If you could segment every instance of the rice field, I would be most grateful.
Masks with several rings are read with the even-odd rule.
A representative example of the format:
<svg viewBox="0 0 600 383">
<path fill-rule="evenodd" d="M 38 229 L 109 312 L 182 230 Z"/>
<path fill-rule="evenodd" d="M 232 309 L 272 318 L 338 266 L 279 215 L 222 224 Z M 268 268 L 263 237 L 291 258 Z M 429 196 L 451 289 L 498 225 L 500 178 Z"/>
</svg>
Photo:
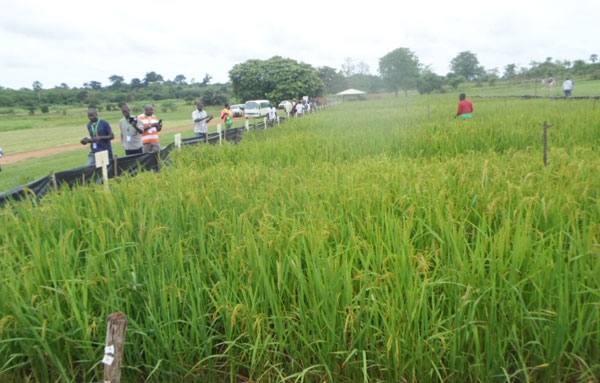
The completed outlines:
<svg viewBox="0 0 600 383">
<path fill-rule="evenodd" d="M 471 121 L 455 120 L 456 95 L 439 95 L 344 103 L 319 114 L 293 120 L 278 128 L 248 132 L 239 145 L 188 147 L 174 155 L 162 173 L 147 173 L 102 186 L 59 192 L 36 202 L 16 204 L 0 211 L 0 279 L 0 382 L 102 382 L 106 316 L 120 310 L 129 318 L 122 381 L 167 382 L 598 382 L 600 371 L 600 189 L 598 145 L 600 141 L 600 112 L 593 101 L 496 99 L 474 99 L 475 115 Z M 543 163 L 543 121 L 550 122 L 548 166 Z"/>
</svg>

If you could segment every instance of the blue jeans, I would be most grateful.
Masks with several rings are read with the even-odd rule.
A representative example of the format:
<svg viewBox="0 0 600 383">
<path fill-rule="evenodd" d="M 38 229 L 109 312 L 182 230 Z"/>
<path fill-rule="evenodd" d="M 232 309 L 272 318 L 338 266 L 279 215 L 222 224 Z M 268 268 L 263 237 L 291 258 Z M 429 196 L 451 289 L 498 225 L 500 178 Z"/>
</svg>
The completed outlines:
<svg viewBox="0 0 600 383">
<path fill-rule="evenodd" d="M 91 152 L 88 157 L 87 165 L 85 166 L 95 166 L 95 153 Z"/>
</svg>

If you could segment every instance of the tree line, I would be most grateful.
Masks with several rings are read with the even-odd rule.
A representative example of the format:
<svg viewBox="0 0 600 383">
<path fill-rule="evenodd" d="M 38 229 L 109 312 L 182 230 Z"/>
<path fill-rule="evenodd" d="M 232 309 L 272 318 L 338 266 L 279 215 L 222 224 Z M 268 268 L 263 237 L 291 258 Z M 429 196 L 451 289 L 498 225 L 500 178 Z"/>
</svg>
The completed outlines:
<svg viewBox="0 0 600 383">
<path fill-rule="evenodd" d="M 84 105 L 96 107 L 117 108 L 122 104 L 139 100 L 158 100 L 181 99 L 191 104 L 200 100 L 206 105 L 243 102 L 249 99 L 269 99 L 275 102 L 299 98 L 306 95 L 313 97 L 337 93 L 351 87 L 371 93 L 386 91 L 395 92 L 396 96 L 402 91 L 406 96 L 410 90 L 417 90 L 421 95 L 437 91 L 443 92 L 447 86 L 455 89 L 462 83 L 469 82 L 492 85 L 499 80 L 529 80 L 542 78 L 576 76 L 600 80 L 600 65 L 597 54 L 590 55 L 589 63 L 583 60 L 553 60 L 550 56 L 541 62 L 532 61 L 528 67 L 517 67 L 515 63 L 506 65 L 501 73 L 498 68 L 486 69 L 480 64 L 476 54 L 469 51 L 460 52 L 450 63 L 450 71 L 444 76 L 434 73 L 429 66 L 422 64 L 414 52 L 407 48 L 398 48 L 379 58 L 378 75 L 371 74 L 368 65 L 361 62 L 356 64 L 348 58 L 340 70 L 326 66 L 315 68 L 311 65 L 287 58 L 275 56 L 267 60 L 252 59 L 234 66 L 229 72 L 229 82 L 224 84 L 210 84 L 212 77 L 207 73 L 199 83 L 192 78 L 189 84 L 185 75 L 179 74 L 172 80 L 166 80 L 156 72 L 147 72 L 143 78 L 133 78 L 128 84 L 122 76 L 114 74 L 107 79 L 111 83 L 105 86 L 99 81 L 86 82 L 81 88 L 70 87 L 65 83 L 46 90 L 39 81 L 33 82 L 32 87 L 15 90 L 0 87 L 0 107 L 25 107 L 33 114 L 39 109 L 43 113 L 48 111 L 50 105 Z"/>
</svg>

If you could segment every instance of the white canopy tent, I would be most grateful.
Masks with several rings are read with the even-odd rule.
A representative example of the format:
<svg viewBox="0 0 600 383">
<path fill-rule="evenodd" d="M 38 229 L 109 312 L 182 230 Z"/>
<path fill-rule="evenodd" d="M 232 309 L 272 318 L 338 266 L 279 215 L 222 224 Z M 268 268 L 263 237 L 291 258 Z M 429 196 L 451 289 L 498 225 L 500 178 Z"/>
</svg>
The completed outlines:
<svg viewBox="0 0 600 383">
<path fill-rule="evenodd" d="M 354 89 L 348 89 L 338 93 L 336 94 L 342 96 L 344 101 L 345 101 L 347 97 L 354 96 L 358 99 L 360 99 L 360 95 L 366 94 L 366 92 Z"/>
</svg>

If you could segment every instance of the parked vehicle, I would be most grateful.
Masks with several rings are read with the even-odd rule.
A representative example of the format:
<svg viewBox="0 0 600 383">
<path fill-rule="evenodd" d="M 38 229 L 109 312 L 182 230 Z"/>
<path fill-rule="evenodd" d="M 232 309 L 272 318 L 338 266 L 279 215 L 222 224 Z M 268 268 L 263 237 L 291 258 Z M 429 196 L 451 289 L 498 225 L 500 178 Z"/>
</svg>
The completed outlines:
<svg viewBox="0 0 600 383">
<path fill-rule="evenodd" d="M 250 100 L 245 103 L 244 107 L 244 111 L 246 118 L 254 118 L 263 117 L 268 115 L 269 109 L 271 104 L 269 100 Z"/>
<path fill-rule="evenodd" d="M 243 117 L 244 115 L 244 104 L 233 104 L 235 105 L 231 105 L 232 116 L 235 117 Z"/>
<path fill-rule="evenodd" d="M 282 109 L 286 111 L 286 113 L 290 113 L 292 109 L 293 105 L 291 101 L 283 101 L 278 105 L 278 109 Z"/>
</svg>

